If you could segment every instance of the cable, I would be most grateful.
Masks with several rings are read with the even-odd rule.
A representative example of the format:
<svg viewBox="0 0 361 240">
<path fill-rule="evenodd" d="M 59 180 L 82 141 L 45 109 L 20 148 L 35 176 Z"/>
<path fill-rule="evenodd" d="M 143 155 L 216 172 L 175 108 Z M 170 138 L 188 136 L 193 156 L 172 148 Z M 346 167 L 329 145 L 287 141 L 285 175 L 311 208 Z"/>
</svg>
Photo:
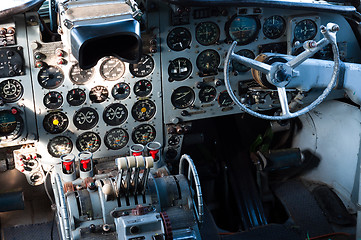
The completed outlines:
<svg viewBox="0 0 361 240">
<path fill-rule="evenodd" d="M 51 203 L 51 204 L 53 208 L 54 203 L 55 205 L 54 201 L 50 195 L 49 190 L 48 192 L 47 182 L 47 178 L 50 172 L 53 170 L 54 166 L 53 165 L 47 173 L 46 173 L 44 181 L 44 187 L 47 195 Z"/>
</svg>

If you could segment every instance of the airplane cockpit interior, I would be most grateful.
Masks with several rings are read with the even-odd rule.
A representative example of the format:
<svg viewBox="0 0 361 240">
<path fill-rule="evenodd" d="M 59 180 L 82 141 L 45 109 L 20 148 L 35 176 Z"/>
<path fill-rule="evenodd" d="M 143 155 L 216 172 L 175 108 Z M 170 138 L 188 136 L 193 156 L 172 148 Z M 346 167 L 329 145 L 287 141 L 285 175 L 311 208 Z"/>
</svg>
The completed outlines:
<svg viewBox="0 0 361 240">
<path fill-rule="evenodd" d="M 130 240 L 361 240 L 361 0 L 41 0 L 1 0 L 0 7 L 0 240 L 76 240 L 81 239 Z"/>
</svg>

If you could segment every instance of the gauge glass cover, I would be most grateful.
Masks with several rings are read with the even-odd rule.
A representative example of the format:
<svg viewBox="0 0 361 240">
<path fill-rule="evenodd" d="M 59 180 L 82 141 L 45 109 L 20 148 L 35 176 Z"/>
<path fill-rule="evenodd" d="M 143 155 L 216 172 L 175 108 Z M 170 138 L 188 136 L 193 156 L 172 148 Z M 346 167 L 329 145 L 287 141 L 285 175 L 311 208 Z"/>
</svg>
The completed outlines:
<svg viewBox="0 0 361 240">
<path fill-rule="evenodd" d="M 128 116 L 128 112 L 126 107 L 122 104 L 118 103 L 114 103 L 106 107 L 103 113 L 103 118 L 104 122 L 111 126 L 116 126 L 121 124 L 124 123 Z"/>
<path fill-rule="evenodd" d="M 205 86 L 201 88 L 199 92 L 199 99 L 202 101 L 200 102 L 207 103 L 212 101 L 216 98 L 217 94 L 216 88 L 212 86 Z"/>
<path fill-rule="evenodd" d="M 184 80 L 189 77 L 192 71 L 192 65 L 191 61 L 185 58 L 178 58 L 176 59 L 171 61 L 168 68 L 169 80 L 169 81 L 173 81 L 173 80 L 177 81 L 181 81 Z"/>
<path fill-rule="evenodd" d="M 94 71 L 94 69 L 92 68 L 85 70 L 80 68 L 78 63 L 72 66 L 72 67 L 70 70 L 70 79 L 72 82 L 73 83 L 78 85 L 82 85 L 86 83 L 92 78 Z"/>
<path fill-rule="evenodd" d="M 69 122 L 68 118 L 65 113 L 61 112 L 51 112 L 44 117 L 43 122 L 43 126 L 46 131 L 52 134 L 56 134 L 64 132 L 67 129 Z"/>
<path fill-rule="evenodd" d="M 195 94 L 193 90 L 190 87 L 184 86 L 178 88 L 172 93 L 171 100 L 172 103 L 175 108 L 182 109 L 186 108 L 192 105 L 195 99 Z"/>
<path fill-rule="evenodd" d="M 148 55 L 143 55 L 141 58 L 140 62 L 136 64 L 130 64 L 129 67 L 130 72 L 136 77 L 144 77 L 152 73 L 153 70 L 155 65 L 154 61 L 152 57 Z"/>
<path fill-rule="evenodd" d="M 60 107 L 63 103 L 63 95 L 62 97 L 61 93 L 54 91 L 50 91 L 52 92 L 49 92 L 44 96 L 43 101 L 44 106 L 50 109 L 56 109 Z"/>
<path fill-rule="evenodd" d="M 76 88 L 71 90 L 67 93 L 67 97 L 66 98 L 68 103 L 72 106 L 78 106 L 84 103 L 86 99 L 86 95 L 85 91 L 79 88 Z"/>
<path fill-rule="evenodd" d="M 80 109 L 74 114 L 73 120 L 74 126 L 81 130 L 87 130 L 91 129 L 95 127 L 99 120 L 99 116 L 96 110 L 90 107 L 84 107 Z"/>
<path fill-rule="evenodd" d="M 114 128 L 107 132 L 104 137 L 104 142 L 108 149 L 117 150 L 121 149 L 126 146 L 129 140 L 129 136 L 127 132 L 124 129 L 120 128 Z"/>
<path fill-rule="evenodd" d="M 134 119 L 141 122 L 150 120 L 155 115 L 156 111 L 156 106 L 154 102 L 150 100 L 140 100 L 135 103 L 132 108 L 132 115 Z"/>
<path fill-rule="evenodd" d="M 7 79 L 9 80 L 5 80 L 0 83 L 0 96 L 3 100 L 4 102 L 9 103 L 15 102 L 21 98 L 23 94 L 24 90 L 22 85 L 19 81 L 12 79 Z"/>
<path fill-rule="evenodd" d="M 145 145 L 150 142 L 154 141 L 156 136 L 156 131 L 154 127 L 148 124 L 143 124 L 138 126 L 133 130 L 132 134 L 132 138 L 133 142 L 137 144 L 141 144 Z"/>
<path fill-rule="evenodd" d="M 100 136 L 96 133 L 92 132 L 86 132 L 79 135 L 79 136 L 76 141 L 76 146 L 79 151 L 88 151 L 93 153 L 99 149 L 101 145 L 101 140 Z"/>
<path fill-rule="evenodd" d="M 47 146 L 48 151 L 50 155 L 57 158 L 64 154 L 68 154 L 72 151 L 73 147 L 73 145 L 72 141 L 68 137 L 62 136 L 57 136 L 57 137 L 50 139 Z"/>
<path fill-rule="evenodd" d="M 315 22 L 309 19 L 305 19 L 297 23 L 294 29 L 294 36 L 295 40 L 301 41 L 303 42 L 304 41 L 313 39 L 316 36 L 317 32 L 317 26 Z"/>
<path fill-rule="evenodd" d="M 150 81 L 148 80 L 143 79 L 136 82 L 133 89 L 135 95 L 139 97 L 144 97 L 149 95 L 152 91 L 152 85 Z"/>
<path fill-rule="evenodd" d="M 114 81 L 120 78 L 124 75 L 125 71 L 125 65 L 122 61 L 117 58 L 113 57 L 109 57 L 105 59 L 100 66 L 100 75 L 106 80 L 110 81 Z"/>
<path fill-rule="evenodd" d="M 286 22 L 281 16 L 275 15 L 266 19 L 263 25 L 263 32 L 266 37 L 270 39 L 275 39 L 280 37 L 284 34 L 286 27 Z"/>
<path fill-rule="evenodd" d="M 101 103 L 105 101 L 108 97 L 109 94 L 107 88 L 103 86 L 95 86 L 90 90 L 89 95 L 90 100 L 94 103 Z"/>
<path fill-rule="evenodd" d="M 216 51 L 212 49 L 209 49 L 202 51 L 198 56 L 196 60 L 196 64 L 198 68 L 203 74 L 210 75 L 214 75 L 218 73 L 218 67 L 220 63 L 220 56 L 217 51 Z"/>
<path fill-rule="evenodd" d="M 191 43 L 191 33 L 185 28 L 181 27 L 177 27 L 177 28 L 172 29 L 169 33 L 167 37 L 167 44 L 170 49 L 174 51 L 181 51 L 189 47 Z"/>
<path fill-rule="evenodd" d="M 199 23 L 196 28 L 196 39 L 201 45 L 208 46 L 214 44 L 215 44 L 218 42 L 220 35 L 220 30 L 217 24 L 213 22 L 201 22 L 203 23 Z"/>
<path fill-rule="evenodd" d="M 58 87 L 63 83 L 64 79 L 64 75 L 61 69 L 57 67 L 53 66 L 48 66 L 50 67 L 45 67 L 40 70 L 38 74 L 38 81 L 41 87 L 48 89 L 54 89 Z"/>
<path fill-rule="evenodd" d="M 256 39 L 257 38 L 260 27 L 259 19 L 255 16 L 235 16 L 227 23 L 226 28 L 227 29 L 226 33 L 229 38 L 234 41 L 237 41 L 238 45 L 244 45 L 250 43 Z"/>
</svg>

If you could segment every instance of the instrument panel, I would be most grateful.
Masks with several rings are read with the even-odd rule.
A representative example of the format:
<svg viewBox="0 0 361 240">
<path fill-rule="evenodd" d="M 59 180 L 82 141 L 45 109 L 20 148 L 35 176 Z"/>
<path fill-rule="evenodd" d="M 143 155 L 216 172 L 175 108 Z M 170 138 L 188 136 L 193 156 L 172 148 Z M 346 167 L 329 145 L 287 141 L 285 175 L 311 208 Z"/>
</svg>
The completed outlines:
<svg viewBox="0 0 361 240">
<path fill-rule="evenodd" d="M 206 8 L 187 8 L 188 14 L 184 22 L 168 20 L 175 18 L 176 13 L 164 14 L 160 16 L 161 39 L 167 39 L 167 45 L 163 46 L 162 61 L 167 64 L 162 64 L 162 70 L 164 102 L 164 122 L 170 125 L 200 119 L 238 113 L 242 112 L 233 103 L 228 94 L 224 85 L 224 59 L 232 42 L 237 41 L 236 53 L 253 59 L 258 55 L 264 52 L 298 55 L 303 49 L 303 42 L 310 40 L 321 40 L 320 26 L 329 22 L 338 22 L 345 33 L 353 31 L 344 19 L 338 15 L 319 13 L 303 13 L 299 11 L 290 10 L 286 12 L 282 9 L 254 8 L 224 8 L 216 9 Z M 236 62 L 232 62 L 232 76 L 230 76 L 232 87 L 241 100 L 255 110 L 266 110 L 279 106 L 278 98 L 271 88 L 259 93 L 260 87 L 253 79 L 250 68 Z M 355 47 L 359 48 L 356 41 L 350 41 L 341 31 L 338 36 L 341 55 L 343 61 L 359 59 L 351 49 Z M 325 49 L 323 53 L 315 57 L 329 60 L 333 59 L 331 49 Z"/>
<path fill-rule="evenodd" d="M 94 154 L 94 158 L 111 157 L 129 154 L 129 147 L 134 144 L 146 145 L 150 141 L 158 141 L 165 146 L 164 153 L 172 158 L 180 153 L 184 133 L 188 131 L 192 121 L 212 117 L 241 113 L 229 96 L 224 85 L 224 58 L 232 42 L 237 41 L 236 53 L 253 59 L 263 52 L 274 52 L 294 55 L 300 53 L 304 41 L 311 39 L 317 40 L 321 38 L 318 27 L 329 22 L 337 22 L 341 28 L 338 38 L 341 56 L 343 61 L 361 62 L 360 58 L 353 49 L 359 49 L 356 39 L 345 33 L 352 32 L 346 20 L 341 15 L 291 10 L 245 7 L 247 8 L 223 7 L 218 9 L 202 8 L 190 8 L 180 16 L 167 5 L 160 3 L 158 11 L 149 12 L 147 16 L 147 31 L 141 33 L 145 47 L 140 61 L 136 64 L 129 64 L 111 56 L 102 57 L 93 68 L 85 70 L 80 68 L 77 62 L 61 42 L 42 42 L 38 16 L 34 13 L 17 16 L 16 25 L 10 23 L 6 25 L 11 31 L 17 29 L 16 40 L 8 34 L 7 38 L 12 40 L 11 45 L 0 47 L 0 96 L 2 105 L 0 111 L 0 137 L 2 146 L 15 145 L 29 142 L 36 142 L 43 159 L 56 162 L 60 155 L 71 152 L 77 154 L 81 151 L 89 151 Z M 273 108 L 279 105 L 277 94 L 271 89 L 260 92 L 260 87 L 253 79 L 251 69 L 236 62 L 232 62 L 231 84 L 237 95 L 254 110 L 261 111 Z M 317 57 L 324 59 L 331 59 L 330 49 L 324 49 Z M 34 22 L 25 26 L 25 18 L 32 18 Z M 147 48 L 150 42 L 154 44 L 153 48 Z"/>
</svg>

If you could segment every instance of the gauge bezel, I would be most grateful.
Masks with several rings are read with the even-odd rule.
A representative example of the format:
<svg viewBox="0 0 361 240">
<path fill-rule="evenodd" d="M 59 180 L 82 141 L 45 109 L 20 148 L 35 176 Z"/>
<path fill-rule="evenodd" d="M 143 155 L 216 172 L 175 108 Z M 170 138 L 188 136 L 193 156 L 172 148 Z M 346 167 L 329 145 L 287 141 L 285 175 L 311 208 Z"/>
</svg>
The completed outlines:
<svg viewBox="0 0 361 240">
<path fill-rule="evenodd" d="M 137 144 L 139 144 L 146 145 L 146 144 L 155 140 L 157 133 L 155 127 L 149 124 L 142 124 L 135 127 L 132 132 L 132 141 Z M 151 128 L 152 133 L 154 133 L 155 134 L 151 135 L 153 137 L 144 141 L 139 141 L 137 140 L 135 134 L 140 131 L 138 130 L 142 127 L 147 127 Z"/>
<path fill-rule="evenodd" d="M 2 98 L 5 103 L 13 103 L 17 101 L 23 96 L 24 92 L 24 88 L 20 81 L 13 79 L 7 79 L 0 82 L 0 97 Z M 3 83 L 5 82 L 9 82 L 11 81 L 14 86 L 15 84 L 16 91 L 17 93 L 19 88 L 20 89 L 20 93 L 14 97 L 8 98 L 10 97 L 4 97 L 3 94 L 3 88 L 5 85 L 3 87 Z"/>
<path fill-rule="evenodd" d="M 217 89 L 214 87 L 210 85 L 206 85 L 204 86 L 200 89 L 200 90 L 198 94 L 199 100 L 200 98 L 201 103 L 209 103 L 213 101 L 217 98 Z M 211 100 L 206 101 L 204 98 L 202 101 L 202 99 L 204 95 L 203 92 L 208 88 L 214 90 L 215 95 L 214 96 Z"/>
<path fill-rule="evenodd" d="M 285 33 L 286 27 L 286 21 L 282 16 L 278 15 L 273 15 L 265 19 L 262 27 L 262 31 L 265 37 L 271 39 L 275 39 L 279 38 Z M 272 36 L 267 33 L 266 31 L 267 27 L 266 23 L 269 19 L 273 18 L 274 17 L 280 18 L 280 21 L 281 19 L 283 26 L 282 24 L 282 29 L 280 33 L 276 35 Z"/>
<path fill-rule="evenodd" d="M 86 94 L 85 90 L 84 90 L 80 88 L 74 88 L 70 90 L 69 90 L 66 97 L 67 103 L 71 106 L 79 106 L 85 103 L 86 99 Z M 85 97 L 83 98 L 85 99 L 77 104 L 71 104 L 69 99 L 71 92 L 72 91 L 76 91 L 74 90 L 78 91 L 79 91 L 79 90 L 83 92 Z"/>
<path fill-rule="evenodd" d="M 117 126 L 122 124 L 127 120 L 128 116 L 128 111 L 124 104 L 118 103 L 112 103 L 105 108 L 103 112 L 103 121 L 107 124 L 111 126 Z M 119 106 L 124 112 L 124 114 L 122 114 L 122 117 L 120 121 L 119 122 L 118 118 L 114 121 L 110 121 L 107 117 L 106 115 L 109 109 L 115 106 Z"/>
<path fill-rule="evenodd" d="M 99 72 L 103 79 L 107 81 L 115 81 L 119 79 L 123 76 L 124 76 L 126 70 L 125 63 L 119 59 L 111 56 L 112 57 L 106 57 L 102 62 L 99 68 Z M 116 65 L 119 63 L 120 63 L 122 67 L 120 67 L 122 71 L 120 72 L 122 73 L 118 74 L 114 77 L 109 77 L 105 76 L 104 69 L 104 65 L 110 61 L 110 60 L 114 60 L 118 62 Z"/>
<path fill-rule="evenodd" d="M 189 107 L 192 106 L 195 101 L 195 94 L 194 90 L 190 87 L 186 86 L 182 86 L 180 87 L 179 87 L 172 92 L 171 98 L 171 102 L 174 107 L 178 109 L 184 109 Z M 179 103 L 179 98 L 177 99 L 175 99 L 175 94 L 185 92 L 185 91 L 189 91 L 191 93 L 191 97 L 187 102 L 183 104 L 184 103 Z M 183 92 L 178 92 L 181 91 Z"/>
<path fill-rule="evenodd" d="M 64 100 L 62 94 L 60 92 L 56 91 L 50 91 L 46 93 L 43 98 L 43 103 L 46 108 L 51 109 L 56 109 L 60 108 L 63 104 Z M 54 105 L 55 106 L 49 105 L 45 102 L 45 101 L 47 97 L 50 94 L 56 94 L 62 98 L 60 98 L 61 100 L 60 104 Z M 52 103 L 51 103 L 49 104 L 54 104 Z M 59 103 L 58 101 L 57 103 Z"/>
<path fill-rule="evenodd" d="M 91 131 L 87 131 L 89 132 L 85 132 L 79 135 L 76 140 L 76 144 L 75 144 L 78 151 L 86 151 L 93 152 L 91 153 L 98 151 L 101 146 L 101 138 L 98 133 L 93 132 Z M 80 143 L 79 143 L 82 138 L 84 138 L 85 135 L 89 135 L 87 134 L 91 134 L 95 135 L 95 136 L 99 142 L 99 144 L 96 149 L 83 149 L 80 147 Z"/>
<path fill-rule="evenodd" d="M 140 100 L 134 103 L 134 105 L 132 107 L 131 112 L 132 116 L 136 121 L 143 122 L 151 120 L 155 115 L 157 110 L 156 105 L 152 100 L 146 99 L 144 100 Z M 137 106 L 143 102 L 148 103 L 151 105 L 151 114 L 147 116 L 148 115 L 143 116 L 140 118 L 139 119 L 137 115 L 134 115 L 139 111 L 136 111 Z M 145 113 L 149 110 L 147 109 L 146 108 L 144 113 Z"/>
<path fill-rule="evenodd" d="M 142 79 L 138 81 L 134 84 L 133 89 L 134 94 L 139 97 L 145 97 L 150 95 L 153 89 L 153 87 L 151 81 L 146 79 Z M 136 91 L 140 86 L 138 85 L 142 83 L 143 82 L 147 82 L 147 84 L 150 84 L 150 89 L 145 90 L 147 91 L 142 91 L 136 92 Z"/>
<path fill-rule="evenodd" d="M 72 141 L 69 137 L 63 136 L 57 136 L 49 140 L 48 144 L 47 145 L 47 149 L 49 154 L 53 157 L 59 158 L 61 155 L 70 153 L 71 152 L 73 148 L 73 144 Z M 60 139 L 62 138 L 68 140 L 67 144 L 68 143 L 70 143 L 70 151 L 68 152 L 61 153 L 60 155 L 56 155 L 51 149 L 50 151 L 50 144 L 54 141 L 56 140 L 54 139 Z"/>
<path fill-rule="evenodd" d="M 256 40 L 259 34 L 259 32 L 261 28 L 261 24 L 259 19 L 259 15 L 239 15 L 235 14 L 226 22 L 225 27 L 225 31 L 228 42 L 230 42 L 237 41 L 237 45 L 243 46 L 241 45 L 246 45 Z M 244 18 L 250 18 L 255 20 L 256 28 L 255 32 L 249 37 L 245 41 L 239 42 L 231 37 L 229 30 L 232 23 L 237 17 Z"/>
<path fill-rule="evenodd" d="M 186 79 L 192 74 L 193 70 L 193 66 L 190 60 L 186 58 L 180 57 L 182 58 L 177 58 L 173 60 L 170 61 L 168 68 L 169 81 L 182 81 Z M 174 77 L 173 73 L 171 73 L 171 67 L 173 63 L 177 61 L 181 61 L 181 60 L 185 61 L 190 69 L 185 76 L 181 77 Z"/>
<path fill-rule="evenodd" d="M 69 120 L 67 116 L 64 112 L 58 111 L 53 111 L 55 112 L 51 112 L 44 116 L 43 122 L 43 126 L 45 131 L 51 134 L 59 134 L 63 132 L 68 128 L 69 124 Z M 60 114 L 64 121 L 62 122 L 66 124 L 62 126 L 64 127 L 59 128 L 55 128 L 55 131 L 51 131 L 45 124 L 45 120 L 49 120 L 50 116 L 54 115 L 56 114 Z"/>
<path fill-rule="evenodd" d="M 123 100 L 129 97 L 130 96 L 130 92 L 131 90 L 130 85 L 124 82 L 121 82 L 116 84 L 112 87 L 111 92 L 112 95 L 115 100 Z M 119 93 L 115 94 L 114 93 L 115 90 L 114 90 L 117 85 L 127 86 L 128 88 L 124 93 L 118 95 L 124 95 L 124 97 L 118 98 L 120 97 L 116 97 L 118 94 Z M 125 94 L 126 93 L 128 94 Z"/>
<path fill-rule="evenodd" d="M 314 20 L 307 18 L 308 19 L 303 19 L 295 24 L 293 31 L 293 33 L 294 41 L 298 41 L 303 42 L 305 41 L 314 39 L 316 37 L 318 30 L 317 32 L 318 27 L 317 29 L 317 24 Z M 296 29 L 302 22 L 306 22 L 304 21 L 310 21 L 313 25 L 313 26 L 315 29 L 314 33 L 307 38 L 308 39 L 301 39 L 297 37 L 296 36 Z"/>
<path fill-rule="evenodd" d="M 192 41 L 192 37 L 191 32 L 187 29 L 183 27 L 178 27 L 174 28 L 168 33 L 167 38 L 167 45 L 171 50 L 176 51 L 182 51 L 188 48 L 190 48 L 190 47 Z M 171 33 L 176 31 L 180 29 L 183 30 L 188 33 L 186 34 L 189 35 L 185 37 L 188 37 L 189 41 L 187 42 L 186 46 L 182 47 L 178 49 L 178 48 L 171 47 L 169 41 L 170 43 L 170 39 Z"/>
<path fill-rule="evenodd" d="M 104 86 L 100 85 L 97 85 L 90 89 L 89 94 L 89 98 L 92 103 L 101 103 L 105 101 L 109 98 L 109 93 L 108 89 Z M 102 96 L 101 100 L 95 99 L 91 96 L 93 96 L 96 94 L 93 94 L 97 88 L 101 88 L 102 93 L 101 97 Z M 105 89 L 106 95 L 103 95 L 103 92 Z"/>
<path fill-rule="evenodd" d="M 122 128 L 114 128 L 106 132 L 105 136 L 104 137 L 104 143 L 107 148 L 113 150 L 119 150 L 125 147 L 126 147 L 129 142 L 129 135 L 126 130 L 125 130 Z M 110 134 L 115 131 L 117 131 L 120 130 L 124 133 L 124 136 L 126 136 L 126 142 L 122 145 L 120 146 L 122 147 L 115 147 L 111 145 L 110 144 L 108 140 L 107 141 L 109 134 Z"/>
<path fill-rule="evenodd" d="M 85 70 L 80 68 L 78 63 L 72 65 L 69 71 L 69 78 L 72 83 L 76 85 L 84 85 L 90 81 L 94 75 L 94 68 L 87 69 Z M 81 71 L 91 72 L 90 77 L 89 75 L 85 81 L 83 81 L 83 80 L 79 82 L 75 81 L 72 75 L 72 73 L 77 66 L 80 70 Z"/>
<path fill-rule="evenodd" d="M 229 107 L 233 105 L 234 103 L 230 96 L 229 95 L 227 91 L 228 90 L 223 90 L 225 91 L 220 92 L 217 98 L 217 101 L 220 107 Z M 229 100 L 230 98 L 232 102 L 226 105 L 224 105 L 220 103 L 220 99 L 221 95 L 222 95 L 224 94 L 228 94 Z"/>
<path fill-rule="evenodd" d="M 43 88 L 48 89 L 55 89 L 59 87 L 63 84 L 64 80 L 65 79 L 64 74 L 61 68 L 60 68 L 56 66 L 51 65 L 44 67 L 39 70 L 37 77 L 39 85 Z M 60 82 L 53 86 L 49 87 L 48 87 L 42 83 L 41 84 L 40 78 L 40 74 L 45 71 L 47 71 L 51 68 L 57 69 L 55 70 L 60 73 L 62 77 Z M 47 81 L 48 83 L 48 80 Z"/>
<path fill-rule="evenodd" d="M 12 141 L 18 138 L 22 133 L 24 129 L 24 120 L 23 120 L 18 111 L 15 115 L 11 110 L 0 110 L 0 114 L 4 112 L 5 112 L 14 116 L 15 117 L 16 125 L 15 129 L 11 132 L 7 134 L 0 134 L 0 140 L 6 142 Z"/>
<path fill-rule="evenodd" d="M 148 70 L 144 73 L 140 73 L 134 70 L 134 65 L 137 65 L 135 64 L 130 64 L 129 66 L 129 70 L 133 76 L 138 77 L 145 77 L 149 75 L 154 71 L 155 67 L 155 62 L 152 56 L 151 56 L 147 54 L 143 54 L 141 58 L 142 60 L 144 56 L 145 57 L 149 59 L 152 64 L 152 66 L 151 70 Z M 143 62 L 139 62 L 136 64 L 143 63 L 148 60 L 144 60 Z"/>
<path fill-rule="evenodd" d="M 99 120 L 99 114 L 98 114 L 96 109 L 89 107 L 82 107 L 75 112 L 73 118 L 73 123 L 76 128 L 82 130 L 89 130 L 93 128 L 98 124 Z M 89 123 L 86 124 L 87 125 L 81 124 L 79 124 L 79 123 L 76 119 L 81 112 L 85 117 L 87 116 L 83 113 L 86 111 L 86 113 L 91 112 L 92 112 L 95 120 L 91 120 L 93 121 L 89 122 L 86 119 L 84 120 Z M 89 124 L 91 125 L 88 125 Z"/>
<path fill-rule="evenodd" d="M 220 65 L 221 59 L 220 55 L 217 50 L 211 49 L 207 49 L 198 54 L 196 61 L 196 65 L 198 69 L 202 74 L 200 75 L 214 75 L 218 74 L 218 69 Z M 216 56 L 216 59 L 214 59 L 217 63 L 216 62 L 216 66 L 214 66 L 214 68 L 208 70 L 204 68 L 203 67 L 200 62 L 201 60 L 201 56 L 202 56 L 207 53 L 205 52 L 211 52 L 215 53 L 214 56 Z"/>
<path fill-rule="evenodd" d="M 217 44 L 220 38 L 220 30 L 219 26 L 215 22 L 209 21 L 205 22 L 202 22 L 197 25 L 195 31 L 195 37 L 198 43 L 204 46 L 208 46 L 212 45 Z M 214 34 L 216 34 L 216 38 L 213 40 L 209 42 L 200 41 L 198 35 L 199 37 L 199 29 L 203 26 L 201 25 L 211 24 L 216 27 L 215 28 L 217 32 Z"/>
</svg>

